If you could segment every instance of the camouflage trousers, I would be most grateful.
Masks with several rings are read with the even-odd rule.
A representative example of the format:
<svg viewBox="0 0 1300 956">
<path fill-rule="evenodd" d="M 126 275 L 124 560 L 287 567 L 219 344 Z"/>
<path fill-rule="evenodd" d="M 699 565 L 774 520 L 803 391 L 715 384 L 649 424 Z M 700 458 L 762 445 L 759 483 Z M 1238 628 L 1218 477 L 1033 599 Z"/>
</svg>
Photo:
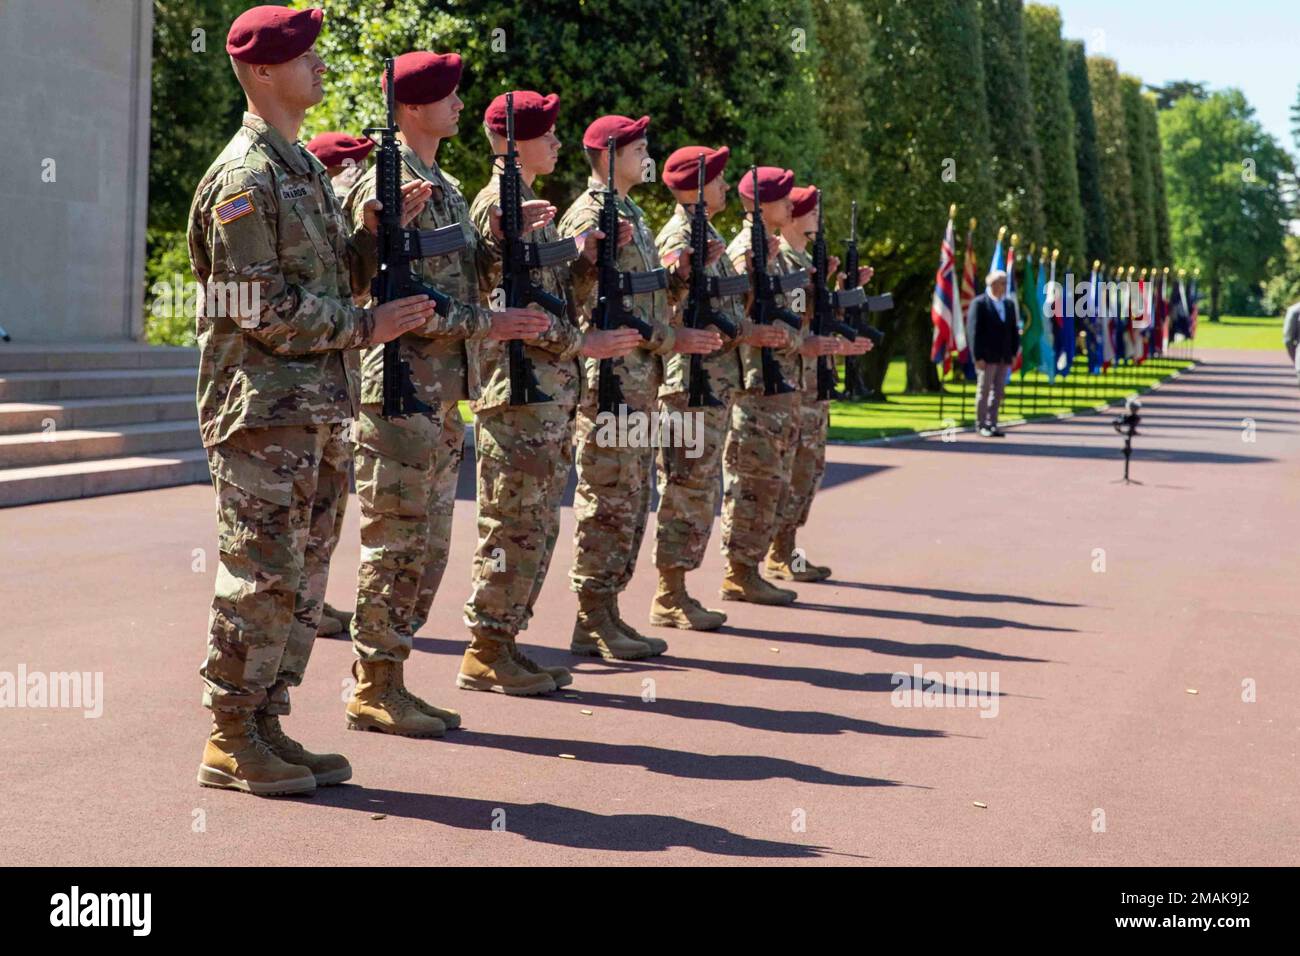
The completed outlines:
<svg viewBox="0 0 1300 956">
<path fill-rule="evenodd" d="M 417 633 L 426 623 L 449 561 L 450 543 L 459 474 L 464 455 L 465 437 L 465 422 L 461 415 L 458 402 L 445 402 L 441 404 L 442 424 L 435 470 L 432 498 L 429 509 L 429 527 L 427 559 L 418 590 L 411 634 Z"/>
<path fill-rule="evenodd" d="M 676 393 L 661 399 L 662 411 L 679 411 L 685 414 L 697 414 L 702 425 L 702 455 L 691 459 L 685 447 L 661 448 L 657 452 L 659 501 L 655 539 L 655 566 L 662 570 L 680 568 L 693 571 L 701 566 L 708 543 L 720 494 L 723 451 L 731 419 L 731 405 L 718 393 L 723 406 L 688 409 L 686 393 Z"/>
<path fill-rule="evenodd" d="M 319 624 L 323 586 L 337 532 L 333 524 L 347 490 L 348 423 L 239 429 L 224 442 L 207 450 L 216 499 L 219 545 L 219 564 L 210 616 L 208 654 L 200 673 L 205 681 L 204 704 L 215 710 L 289 712 L 288 687 L 301 683 Z"/>
<path fill-rule="evenodd" d="M 415 415 L 387 420 L 379 414 L 379 405 L 365 405 L 357 422 L 356 471 L 357 493 L 361 509 L 361 562 L 358 570 L 357 603 L 351 630 L 354 649 L 362 660 L 404 661 L 409 655 L 414 635 L 426 620 L 447 563 L 456 478 L 463 449 L 463 424 L 454 403 L 442 403 L 432 415 Z M 453 418 L 461 440 L 453 444 L 450 438 Z"/>
<path fill-rule="evenodd" d="M 464 622 L 477 637 L 509 640 L 526 628 L 546 576 L 558 537 L 560 508 L 573 459 L 574 412 L 571 406 L 540 404 L 513 408 L 504 406 L 479 413 L 474 423 L 477 466 L 478 544 L 473 564 L 471 593 L 464 609 Z"/>
<path fill-rule="evenodd" d="M 778 509 L 790 480 L 797 442 L 800 393 L 794 392 L 775 396 L 748 393 L 738 396 L 732 407 L 731 424 L 723 454 L 723 475 L 722 553 L 731 561 L 754 568 L 764 558 L 777 531 Z"/>
<path fill-rule="evenodd" d="M 794 459 L 789 481 L 777 511 L 776 538 L 785 537 L 793 540 L 798 529 L 807 523 L 812 502 L 826 470 L 826 443 L 829 420 L 829 403 L 816 401 L 815 396 L 804 391 L 798 413 L 799 426 Z"/>
<path fill-rule="evenodd" d="M 626 588 L 632 577 L 647 523 L 652 489 L 655 448 L 633 448 L 621 446 L 601 447 L 597 441 L 596 409 L 594 405 L 581 405 L 577 412 L 575 437 L 577 481 L 574 503 L 576 521 L 574 562 L 571 571 L 571 587 L 577 593 L 616 595 Z"/>
</svg>

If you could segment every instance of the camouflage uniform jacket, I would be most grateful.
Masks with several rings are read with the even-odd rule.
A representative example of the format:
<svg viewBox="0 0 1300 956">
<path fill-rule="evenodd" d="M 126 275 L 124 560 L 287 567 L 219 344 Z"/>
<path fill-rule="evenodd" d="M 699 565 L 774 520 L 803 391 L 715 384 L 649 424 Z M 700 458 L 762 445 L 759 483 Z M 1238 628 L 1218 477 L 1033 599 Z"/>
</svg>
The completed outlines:
<svg viewBox="0 0 1300 956">
<path fill-rule="evenodd" d="M 531 359 L 540 390 L 558 404 L 576 406 L 580 397 L 582 372 L 579 356 L 583 334 L 578 324 L 569 263 L 560 267 L 534 269 L 531 278 L 546 291 L 566 301 L 568 307 L 563 318 L 551 317 L 551 327 L 534 343 L 525 346 L 525 353 Z M 471 219 L 483 239 L 484 246 L 491 259 L 491 267 L 481 271 L 479 277 L 482 297 L 491 302 L 501 280 L 500 243 L 490 232 L 491 211 L 499 203 L 500 177 L 495 174 L 475 197 L 470 208 Z M 489 339 L 480 349 L 482 393 L 473 407 L 476 412 L 507 404 L 510 397 L 508 343 Z M 556 226 L 552 223 L 526 235 L 526 241 L 553 242 L 561 238 Z M 537 198 L 527 183 L 522 183 L 522 201 L 527 202 Z"/>
<path fill-rule="evenodd" d="M 652 337 L 626 356 L 612 361 L 629 410 L 648 411 L 653 409 L 663 377 L 662 357 L 673 353 L 675 333 L 668 321 L 667 292 L 660 290 L 653 293 L 628 298 L 628 306 L 654 329 Z M 619 250 L 618 269 L 628 272 L 650 271 L 660 266 L 654 241 L 640 208 L 628 197 L 616 199 L 620 219 L 631 221 L 633 228 L 632 240 Z M 560 235 L 575 237 L 598 226 L 603 203 L 604 183 L 591 176 L 586 189 L 562 216 L 559 226 Z M 584 329 L 591 326 L 597 291 L 597 268 L 583 256 L 572 262 L 575 297 L 582 311 Z M 596 395 L 599 361 L 588 358 L 584 363 L 587 395 L 593 402 Z"/>
<path fill-rule="evenodd" d="M 785 349 L 773 349 L 773 353 L 779 364 L 783 378 L 790 384 L 798 387 L 803 377 L 803 360 L 798 350 L 802 340 L 802 334 L 781 322 L 781 326 L 791 341 Z M 745 224 L 728 246 L 726 254 L 734 268 L 739 272 L 748 273 L 752 231 L 747 216 Z M 740 351 L 745 377 L 746 391 L 762 393 L 763 383 L 760 348 L 742 345 Z M 779 276 L 789 270 L 783 267 L 779 255 L 768 259 L 768 273 Z M 776 305 L 790 308 L 786 296 L 776 295 Z"/>
<path fill-rule="evenodd" d="M 261 118 L 245 112 L 243 124 L 200 181 L 189 213 L 188 240 L 191 265 L 200 285 L 197 326 L 200 360 L 197 397 L 201 437 L 206 448 L 217 445 L 241 428 L 332 423 L 351 419 L 357 411 L 358 379 L 354 352 L 369 340 L 374 324 L 370 312 L 352 303 L 348 272 L 359 255 L 375 253 L 373 239 L 362 229 L 350 235 L 324 167 L 298 143 L 291 144 Z M 236 290 L 231 297 L 258 308 L 255 314 L 241 317 L 216 290 Z"/>
<path fill-rule="evenodd" d="M 777 261 L 782 272 L 792 272 L 800 269 L 811 270 L 813 266 L 811 255 L 807 249 L 800 251 L 791 246 L 785 238 L 781 237 Z M 816 375 L 816 358 L 802 361 L 802 379 L 798 384 L 801 390 L 810 393 L 814 400 L 817 392 Z M 803 314 L 802 334 L 806 336 L 811 335 L 811 320 L 813 308 L 811 281 L 805 297 L 805 310 Z"/>
<path fill-rule="evenodd" d="M 743 389 L 743 370 L 736 340 L 723 337 L 723 347 L 704 358 L 704 366 L 713 384 L 728 391 Z M 691 245 L 691 216 L 678 204 L 673 215 L 658 234 L 656 241 L 660 260 L 671 260 Z M 664 396 L 688 391 L 689 356 L 674 355 L 666 360 L 665 382 L 659 393 Z M 711 300 L 711 305 L 735 325 L 742 336 L 751 324 L 745 314 L 745 298 L 743 294 L 738 296 L 720 297 Z M 689 291 L 689 278 L 682 278 L 674 270 L 669 271 L 669 296 L 672 308 L 672 325 L 682 325 Z M 736 269 L 724 253 L 715 264 L 704 269 L 707 275 L 721 277 L 737 275 Z M 710 222 L 708 229 L 709 238 L 720 242 L 724 241 Z"/>
<path fill-rule="evenodd" d="M 408 362 L 418 398 L 428 404 L 479 397 L 478 347 L 490 328 L 490 311 L 480 304 L 478 270 L 488 264 L 482 241 L 470 220 L 468 206 L 459 188 L 459 182 L 441 170 L 436 163 L 427 167 L 409 147 L 402 143 L 402 184 L 419 179 L 432 183 L 434 193 L 409 228 L 423 230 L 459 223 L 465 232 L 468 246 L 459 253 L 420 259 L 419 277 L 453 297 L 447 316 L 435 315 L 424 327 L 400 336 L 402 358 Z M 362 402 L 375 404 L 382 400 L 382 345 L 367 351 L 362 364 Z M 377 163 L 359 179 L 347 196 L 346 209 L 353 222 L 360 221 L 364 204 L 376 194 Z M 374 253 L 360 262 L 353 276 L 353 287 L 367 286 L 378 269 Z"/>
</svg>

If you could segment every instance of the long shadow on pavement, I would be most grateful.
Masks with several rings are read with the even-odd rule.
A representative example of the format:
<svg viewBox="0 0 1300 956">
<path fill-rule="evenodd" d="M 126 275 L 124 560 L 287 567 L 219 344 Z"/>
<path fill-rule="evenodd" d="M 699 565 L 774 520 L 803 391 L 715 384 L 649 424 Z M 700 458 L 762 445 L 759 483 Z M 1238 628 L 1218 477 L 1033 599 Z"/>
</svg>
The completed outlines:
<svg viewBox="0 0 1300 956">
<path fill-rule="evenodd" d="M 824 712 L 766 708 L 713 702 L 673 699 L 660 696 L 652 703 L 643 702 L 639 696 L 582 690 L 577 698 L 550 696 L 537 699 L 547 702 L 582 707 L 607 706 L 615 710 L 670 716 L 683 719 L 718 721 L 760 731 L 816 735 L 835 735 L 851 733 L 897 737 L 928 738 L 942 738 L 950 736 L 944 731 L 896 726 Z"/>
<path fill-rule="evenodd" d="M 887 779 L 844 774 L 790 760 L 762 755 L 715 755 L 637 744 L 618 744 L 598 741 L 518 736 L 464 730 L 456 732 L 455 741 L 459 745 L 478 746 L 536 756 L 556 758 L 561 753 L 574 755 L 577 760 L 590 764 L 638 766 L 649 772 L 688 779 L 727 781 L 747 781 L 777 779 L 832 786 L 869 787 L 915 786 Z"/>
<path fill-rule="evenodd" d="M 728 676 L 798 682 L 826 689 L 873 693 L 891 693 L 902 686 L 910 686 L 910 677 L 904 672 L 882 673 L 856 673 L 812 667 L 762 664 L 754 662 L 720 661 L 692 658 L 675 658 L 682 664 L 692 669 L 704 670 Z M 932 689 L 936 692 L 958 696 L 968 693 L 968 689 L 936 682 L 932 688 L 928 683 L 925 689 Z M 894 673 L 902 673 L 906 680 L 901 685 Z M 998 697 L 1024 696 L 998 692 Z"/>
<path fill-rule="evenodd" d="M 1004 618 L 967 615 L 955 615 L 845 606 L 799 601 L 790 607 L 798 609 L 872 617 L 890 620 L 902 620 L 943 627 L 960 628 L 1000 628 L 1065 633 L 1080 633 L 1075 628 L 1028 624 Z"/>
<path fill-rule="evenodd" d="M 894 585 L 877 584 L 844 580 L 832 578 L 820 583 L 827 585 L 839 586 L 918 596 L 923 596 L 946 600 L 985 603 L 1016 603 L 1034 606 L 1076 608 L 1086 606 L 1073 603 L 1051 601 L 1024 596 L 987 592 L 968 592 L 949 589 Z"/>
<path fill-rule="evenodd" d="M 1038 457 L 1056 457 L 1076 459 L 1109 459 L 1116 456 L 1115 449 L 1107 446 L 1093 446 L 1008 442 L 974 444 L 958 442 L 940 443 L 936 438 L 922 441 L 899 443 L 894 447 L 900 450 L 921 450 L 932 453 L 939 446 L 947 453 L 1003 455 Z M 1250 464 L 1269 463 L 1276 460 L 1269 457 L 1215 452 L 1183 451 L 1172 449 L 1148 448 L 1138 446 L 1138 452 L 1145 460 L 1184 464 Z"/>
<path fill-rule="evenodd" d="M 378 813 L 439 824 L 463 830 L 493 832 L 493 823 L 532 842 L 577 849 L 634 852 L 661 852 L 678 846 L 706 853 L 737 857 L 807 859 L 833 853 L 830 848 L 746 837 L 723 828 L 659 814 L 601 814 L 548 803 L 526 804 L 345 785 L 317 791 L 314 803 L 373 814 Z"/>
<path fill-rule="evenodd" d="M 1009 655 L 960 645 L 932 643 L 915 644 L 880 638 L 859 638 L 815 633 L 783 631 L 777 632 L 748 628 L 725 626 L 718 633 L 722 634 L 766 639 L 831 648 L 861 649 L 884 655 L 912 658 L 964 658 L 1023 663 L 1051 663 L 1046 659 Z"/>
</svg>

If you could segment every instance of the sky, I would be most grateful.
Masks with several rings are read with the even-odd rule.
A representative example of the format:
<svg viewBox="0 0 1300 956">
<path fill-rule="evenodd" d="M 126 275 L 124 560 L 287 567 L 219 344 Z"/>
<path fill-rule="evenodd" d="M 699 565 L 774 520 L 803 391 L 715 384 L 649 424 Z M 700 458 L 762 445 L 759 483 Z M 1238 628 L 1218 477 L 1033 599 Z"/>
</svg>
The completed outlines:
<svg viewBox="0 0 1300 956">
<path fill-rule="evenodd" d="M 1264 128 L 1294 155 L 1299 153 L 1290 131 L 1289 109 L 1295 103 L 1300 82 L 1300 0 L 1229 0 L 1220 3 L 1197 0 L 1041 0 L 1061 9 L 1064 37 L 1084 40 L 1087 52 L 1115 58 L 1121 70 L 1157 86 L 1178 78 L 1204 82 L 1210 90 L 1232 86 L 1242 90 Z"/>
</svg>

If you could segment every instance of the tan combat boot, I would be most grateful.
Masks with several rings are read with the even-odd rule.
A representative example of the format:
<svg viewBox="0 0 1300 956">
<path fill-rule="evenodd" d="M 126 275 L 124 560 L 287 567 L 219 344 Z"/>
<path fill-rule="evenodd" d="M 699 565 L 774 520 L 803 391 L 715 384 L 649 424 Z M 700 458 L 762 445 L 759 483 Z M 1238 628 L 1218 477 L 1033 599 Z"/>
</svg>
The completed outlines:
<svg viewBox="0 0 1300 956">
<path fill-rule="evenodd" d="M 334 637 L 346 633 L 349 629 L 352 616 L 351 612 L 342 611 L 325 603 L 322 612 L 317 633 L 321 637 Z"/>
<path fill-rule="evenodd" d="M 617 597 L 610 604 L 610 615 L 615 625 L 624 635 L 649 647 L 651 651 L 650 656 L 658 656 L 668 651 L 668 642 L 662 639 L 642 634 L 622 618 L 618 608 Z"/>
<path fill-rule="evenodd" d="M 291 764 L 307 767 L 314 777 L 317 786 L 339 785 L 352 777 L 352 768 L 344 756 L 332 753 L 318 754 L 308 751 L 299 743 L 291 738 L 283 731 L 277 715 L 259 711 L 255 719 L 259 735 L 281 759 Z"/>
<path fill-rule="evenodd" d="M 462 689 L 496 692 L 514 696 L 528 696 L 553 692 L 557 686 L 551 675 L 541 669 L 531 670 L 517 659 L 513 640 L 506 637 L 494 639 L 475 634 L 463 657 L 456 685 Z"/>
<path fill-rule="evenodd" d="M 236 790 L 262 796 L 308 794 L 315 792 L 316 779 L 309 767 L 285 762 L 260 735 L 254 714 L 250 712 L 223 713 L 213 712 L 213 727 L 205 747 L 197 778 L 199 784 L 203 786 Z"/>
<path fill-rule="evenodd" d="M 776 587 L 762 578 L 755 567 L 731 561 L 719 594 L 723 600 L 742 601 L 763 605 L 789 605 L 797 599 L 797 592 Z"/>
<path fill-rule="evenodd" d="M 726 615 L 705 609 L 687 593 L 685 586 L 685 568 L 660 569 L 658 588 L 652 603 L 649 620 L 652 625 L 703 631 L 715 630 L 725 623 Z"/>
<path fill-rule="evenodd" d="M 585 656 L 598 656 L 608 660 L 638 660 L 651 656 L 653 650 L 650 645 L 630 636 L 619 627 L 611 610 L 614 600 L 612 595 L 593 594 L 579 592 L 579 608 L 570 647 L 572 653 Z"/>
<path fill-rule="evenodd" d="M 830 567 L 815 565 L 807 561 L 806 556 L 796 551 L 794 535 L 778 535 L 773 542 L 766 558 L 765 569 L 768 575 L 774 579 L 810 582 L 822 581 L 831 577 L 832 572 Z"/>
<path fill-rule="evenodd" d="M 353 673 L 357 681 L 346 711 L 347 727 L 351 730 L 367 730 L 396 735 L 420 738 L 442 737 L 447 726 L 441 720 L 422 712 L 405 693 L 401 681 L 401 664 L 393 661 L 358 661 L 353 664 Z"/>
<path fill-rule="evenodd" d="M 447 729 L 458 729 L 461 725 L 461 717 L 458 711 L 436 707 L 417 696 L 406 687 L 404 681 L 404 662 L 399 662 L 398 667 L 398 680 L 399 692 L 417 709 L 426 715 L 441 720 Z"/>
<path fill-rule="evenodd" d="M 510 646 L 510 652 L 518 664 L 534 674 L 544 674 L 551 677 L 557 689 L 571 685 L 573 681 L 572 674 L 569 669 L 559 666 L 544 666 L 537 663 L 526 654 L 517 644 L 512 642 Z"/>
</svg>

